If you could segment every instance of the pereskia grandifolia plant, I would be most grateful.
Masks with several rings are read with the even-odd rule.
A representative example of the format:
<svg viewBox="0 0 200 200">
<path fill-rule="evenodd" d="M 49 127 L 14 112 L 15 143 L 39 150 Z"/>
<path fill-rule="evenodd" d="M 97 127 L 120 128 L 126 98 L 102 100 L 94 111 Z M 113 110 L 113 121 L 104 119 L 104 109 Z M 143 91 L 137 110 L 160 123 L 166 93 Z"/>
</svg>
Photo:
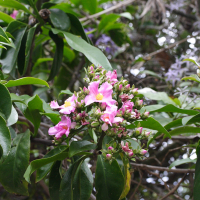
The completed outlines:
<svg viewBox="0 0 200 200">
<path fill-rule="evenodd" d="M 59 143 L 67 139 L 67 141 L 80 132 L 88 133 L 88 130 L 92 130 L 93 135 L 92 136 L 95 143 L 97 143 L 97 149 L 100 150 L 102 149 L 102 141 L 105 135 L 110 137 L 113 139 L 107 144 L 107 149 L 102 150 L 103 157 L 111 163 L 117 154 L 122 153 L 133 160 L 135 156 L 141 157 L 148 151 L 141 148 L 133 149 L 130 142 L 126 139 L 133 139 L 139 142 L 142 139 L 147 139 L 151 132 L 144 131 L 142 127 L 138 127 L 133 131 L 127 130 L 126 126 L 132 124 L 134 121 L 148 118 L 149 112 L 140 113 L 139 111 L 143 106 L 143 100 L 137 97 L 138 89 L 133 86 L 131 88 L 127 80 L 122 79 L 118 81 L 116 70 L 107 72 L 106 70 L 101 67 L 96 68 L 92 65 L 86 70 L 87 78 L 84 80 L 89 84 L 88 88 L 85 87 L 78 92 L 74 92 L 72 96 L 67 99 L 63 105 L 59 106 L 55 100 L 50 103 L 51 108 L 58 110 L 61 116 L 61 121 L 55 126 L 49 129 L 49 135 L 55 136 L 55 143 Z"/>
</svg>

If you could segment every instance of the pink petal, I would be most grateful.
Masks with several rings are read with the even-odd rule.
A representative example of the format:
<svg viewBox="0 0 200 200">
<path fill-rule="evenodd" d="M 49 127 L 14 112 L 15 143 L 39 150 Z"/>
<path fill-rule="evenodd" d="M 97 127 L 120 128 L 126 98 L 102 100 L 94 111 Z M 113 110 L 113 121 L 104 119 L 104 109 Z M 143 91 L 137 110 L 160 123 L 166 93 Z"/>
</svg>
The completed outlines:
<svg viewBox="0 0 200 200">
<path fill-rule="evenodd" d="M 119 117 L 115 117 L 113 121 L 113 123 L 122 122 L 123 120 L 123 118 Z"/>
<path fill-rule="evenodd" d="M 51 101 L 50 106 L 52 109 L 56 109 L 60 108 L 60 107 L 57 102 L 58 101 Z"/>
<path fill-rule="evenodd" d="M 54 127 L 50 127 L 52 128 L 49 128 L 48 133 L 50 135 L 57 135 L 55 134 L 59 131 Z"/>
<path fill-rule="evenodd" d="M 112 100 L 112 96 L 113 90 L 112 89 L 112 85 L 107 82 L 106 82 L 104 83 L 100 86 L 99 92 L 102 93 L 102 96 L 103 94 L 104 98 L 110 98 L 110 96 Z"/>
<path fill-rule="evenodd" d="M 103 131 L 106 131 L 108 129 L 108 125 L 105 123 L 104 123 L 101 128 L 102 128 Z"/>
<path fill-rule="evenodd" d="M 96 102 L 96 99 L 94 95 L 87 95 L 85 98 L 85 104 L 86 106 L 92 104 L 90 103 Z"/>
<path fill-rule="evenodd" d="M 72 122 L 71 124 L 71 128 L 74 129 L 76 125 L 76 122 Z"/>
<path fill-rule="evenodd" d="M 88 88 L 90 92 L 89 95 L 93 94 L 95 97 L 99 92 L 98 91 L 99 83 L 101 82 L 98 81 L 94 81 L 96 82 L 91 82 Z"/>
</svg>

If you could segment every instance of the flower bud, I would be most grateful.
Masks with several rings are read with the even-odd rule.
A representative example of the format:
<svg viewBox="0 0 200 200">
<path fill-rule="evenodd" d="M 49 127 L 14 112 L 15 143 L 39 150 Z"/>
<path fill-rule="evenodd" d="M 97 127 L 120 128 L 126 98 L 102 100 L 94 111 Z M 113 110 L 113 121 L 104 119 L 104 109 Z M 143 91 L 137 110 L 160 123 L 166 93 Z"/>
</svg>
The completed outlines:
<svg viewBox="0 0 200 200">
<path fill-rule="evenodd" d="M 101 110 L 105 111 L 104 110 L 106 109 L 107 105 L 105 102 L 101 103 L 100 106 Z"/>
<path fill-rule="evenodd" d="M 135 130 L 136 135 L 140 135 L 142 133 L 143 127 L 140 127 Z"/>
<path fill-rule="evenodd" d="M 89 68 L 90 71 L 94 70 L 94 68 L 95 67 L 91 66 Z"/>
<path fill-rule="evenodd" d="M 145 136 L 148 137 L 149 136 L 151 132 L 145 132 Z"/>
<path fill-rule="evenodd" d="M 111 154 L 106 154 L 106 159 L 109 160 L 113 157 L 112 156 Z"/>
<path fill-rule="evenodd" d="M 76 108 L 81 108 L 81 103 L 77 101 L 76 104 Z"/>
<path fill-rule="evenodd" d="M 132 95 L 137 95 L 138 93 L 138 88 L 134 88 L 131 92 L 134 94 Z"/>
<path fill-rule="evenodd" d="M 123 86 L 124 85 L 120 84 L 118 90 L 121 92 L 123 88 Z"/>
<path fill-rule="evenodd" d="M 149 116 L 149 112 L 146 112 L 142 115 L 147 118 Z"/>
<path fill-rule="evenodd" d="M 99 122 L 95 121 L 91 123 L 91 127 L 95 127 L 99 126 Z"/>
<path fill-rule="evenodd" d="M 109 145 L 108 150 L 113 150 L 114 149 L 111 145 L 110 147 Z"/>
<path fill-rule="evenodd" d="M 89 90 L 84 86 L 83 91 L 85 94 L 89 94 Z"/>
<path fill-rule="evenodd" d="M 80 119 L 81 121 L 82 115 L 81 113 L 78 113 L 75 119 L 75 120 L 79 121 Z"/>
<path fill-rule="evenodd" d="M 129 157 L 132 157 L 134 154 L 132 150 L 129 150 L 128 153 Z"/>
<path fill-rule="evenodd" d="M 143 149 L 139 152 L 143 155 L 145 155 L 147 152 L 148 151 Z"/>
</svg>

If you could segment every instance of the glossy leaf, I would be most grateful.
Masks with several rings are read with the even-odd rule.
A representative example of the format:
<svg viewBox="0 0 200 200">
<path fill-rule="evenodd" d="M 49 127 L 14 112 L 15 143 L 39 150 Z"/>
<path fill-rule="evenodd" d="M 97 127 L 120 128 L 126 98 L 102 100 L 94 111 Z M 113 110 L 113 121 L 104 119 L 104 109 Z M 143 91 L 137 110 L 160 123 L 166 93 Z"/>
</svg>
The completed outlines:
<svg viewBox="0 0 200 200">
<path fill-rule="evenodd" d="M 131 146 L 133 150 L 139 148 L 137 147 L 141 147 L 140 146 L 137 141 L 136 141 L 132 139 L 127 139 L 125 140 L 131 143 Z"/>
<path fill-rule="evenodd" d="M 51 15 L 50 13 L 50 17 L 51 21 L 55 28 L 56 28 L 63 31 L 69 31 L 70 27 L 71 27 L 71 23 L 69 18 L 67 14 L 61 10 L 59 9 L 50 9 Z"/>
<path fill-rule="evenodd" d="M 61 176 L 60 175 L 59 170 L 61 163 L 61 161 L 56 161 L 53 166 L 50 173 L 49 178 L 49 191 L 51 200 L 58 200 L 59 198 L 59 192 L 61 180 Z"/>
<path fill-rule="evenodd" d="M 152 105 L 143 107 L 140 111 L 143 112 L 146 110 L 146 111 L 153 112 L 166 112 L 181 113 L 191 115 L 195 115 L 199 113 L 198 111 L 192 110 L 182 109 L 175 106 L 171 104 L 167 105 Z"/>
<path fill-rule="evenodd" d="M 11 87 L 23 85 L 33 85 L 31 84 L 43 85 L 49 87 L 48 83 L 45 81 L 37 78 L 29 77 L 23 77 L 25 78 L 15 79 L 17 80 L 12 80 L 8 81 L 5 85 L 7 87 Z"/>
<path fill-rule="evenodd" d="M 14 20 L 16 21 L 11 21 L 13 22 L 9 23 L 6 29 L 6 32 L 12 34 L 12 37 L 15 38 L 13 34 L 15 31 L 27 26 L 28 25 L 24 23 L 17 20 Z"/>
<path fill-rule="evenodd" d="M 14 124 L 18 121 L 18 114 L 15 108 L 12 106 L 12 108 L 11 113 L 7 121 L 7 126 L 10 126 Z"/>
<path fill-rule="evenodd" d="M 97 0 L 85 0 L 80 2 L 82 3 L 82 4 L 84 8 L 90 12 L 90 14 L 95 14 L 97 9 L 97 4 L 98 4 Z"/>
<path fill-rule="evenodd" d="M 73 200 L 79 200 L 79 199 L 83 200 L 87 200 L 89 199 L 92 192 L 93 186 L 93 176 L 90 169 L 89 169 L 88 165 L 86 161 L 84 161 L 79 167 L 76 172 L 73 183 L 73 190 L 74 188 L 73 195 Z"/>
<path fill-rule="evenodd" d="M 59 193 L 60 200 L 74 200 L 73 195 L 73 183 L 75 174 L 78 168 L 81 163 L 86 157 L 83 156 L 83 157 L 78 160 L 69 167 L 67 171 L 64 175 L 61 181 L 60 190 L 60 195 Z"/>
<path fill-rule="evenodd" d="M 196 160 L 193 160 L 189 158 L 185 158 L 187 159 L 183 159 L 177 160 L 171 163 L 169 167 L 171 169 L 173 167 L 184 164 L 194 162 L 196 162 Z"/>
<path fill-rule="evenodd" d="M 169 132 L 156 120 L 151 117 L 147 118 L 146 120 L 142 121 L 140 121 L 140 126 L 146 128 L 159 131 L 160 132 L 166 134 L 164 135 L 170 138 L 171 138 L 171 136 Z M 127 128 L 135 128 L 139 122 L 134 123 L 136 124 L 128 125 Z"/>
<path fill-rule="evenodd" d="M 58 73 L 60 69 L 62 62 L 63 54 L 63 50 L 64 44 L 63 39 L 54 34 L 53 34 L 50 30 L 49 35 L 55 43 L 56 44 L 56 48 L 54 56 L 54 58 L 50 74 L 48 80 L 49 81 L 53 79 Z"/>
<path fill-rule="evenodd" d="M 97 200 L 118 200 L 120 197 L 123 191 L 124 187 L 124 177 L 120 168 L 119 165 L 116 160 L 113 160 L 111 164 L 110 165 L 109 161 L 105 160 L 102 155 L 99 155 L 97 161 L 96 171 L 95 176 L 95 187 L 97 192 L 96 196 Z"/>
<path fill-rule="evenodd" d="M 13 21 L 15 21 L 12 17 L 6 14 L 7 13 L 0 12 L 0 19 L 7 23 L 9 23 Z"/>
<path fill-rule="evenodd" d="M 194 194 L 194 200 L 198 200 L 200 195 L 200 188 L 199 190 L 200 186 L 200 149 L 197 153 L 197 162 L 195 168 L 195 174 L 194 187 L 194 191 L 193 196 Z"/>
<path fill-rule="evenodd" d="M 185 127 L 180 127 L 172 130 L 172 131 L 169 132 L 169 134 L 173 136 L 176 135 L 184 134 L 189 135 L 193 135 L 197 133 L 200 133 L 200 128 L 191 126 L 183 126 Z"/>
<path fill-rule="evenodd" d="M 23 195 L 28 195 L 28 184 L 24 181 L 23 176 L 29 162 L 30 148 L 30 131 L 26 131 L 25 133 L 20 134 L 15 138 L 13 142 L 14 146 L 11 150 L 9 154 L 3 163 L 0 164 L 0 181 L 6 190 L 12 193 L 15 193 Z"/>
<path fill-rule="evenodd" d="M 9 92 L 7 88 L 2 84 L 0 82 L 0 92 L 1 96 L 0 105 L 0 113 L 2 113 L 5 119 L 8 119 L 10 115 L 12 107 L 11 97 Z"/>
<path fill-rule="evenodd" d="M 184 77 L 180 80 L 190 80 L 200 83 L 200 78 L 197 76 L 199 75 L 193 74 L 187 77 Z"/>
<path fill-rule="evenodd" d="M 43 115 L 47 116 L 54 124 L 58 124 L 61 120 L 60 114 L 54 113 L 40 113 Z"/>
<path fill-rule="evenodd" d="M 53 61 L 53 58 L 39 58 L 35 63 L 33 67 L 33 70 L 35 70 L 37 66 L 39 66 L 41 63 L 46 62 Z"/>
<path fill-rule="evenodd" d="M 38 129 L 40 125 L 41 120 L 41 116 L 40 112 L 43 112 L 43 103 L 41 99 L 40 99 L 38 95 L 36 95 L 28 99 L 27 103 L 28 105 L 28 107 L 24 112 L 25 117 L 33 123 L 34 127 L 34 136 L 38 135 L 37 134 Z"/>
<path fill-rule="evenodd" d="M 14 0 L 0 0 L 0 6 L 6 7 L 13 8 L 17 10 L 22 10 L 27 13 L 32 14 L 24 5 Z"/>
<path fill-rule="evenodd" d="M 189 61 L 193 63 L 198 66 L 200 66 L 199 63 L 198 64 L 195 60 L 191 59 L 185 59 L 182 61 Z"/>
<path fill-rule="evenodd" d="M 1 115 L 0 118 L 0 143 L 1 147 L 3 150 L 3 154 L 2 158 L 4 159 L 7 155 L 10 150 L 11 146 L 11 137 L 10 132 L 7 126 L 6 127 L 6 122 L 2 117 Z"/>
<path fill-rule="evenodd" d="M 15 37 L 14 44 L 16 48 L 15 50 L 14 48 L 10 47 L 9 46 L 7 50 L 3 50 L 0 61 L 2 64 L 2 69 L 5 74 L 7 74 L 11 72 L 15 67 L 18 54 L 21 44 L 22 39 L 25 32 L 26 28 L 22 28 L 18 30 L 17 30 L 13 33 L 14 39 Z M 10 59 L 11 58 L 13 59 Z"/>
<path fill-rule="evenodd" d="M 90 62 L 97 66 L 101 66 L 105 69 L 108 70 L 112 70 L 112 68 L 108 60 L 102 52 L 97 48 L 92 46 L 84 41 L 83 39 L 79 38 L 76 36 L 66 32 L 60 31 L 56 29 L 52 29 L 53 33 L 55 34 L 59 33 L 59 32 L 64 34 L 65 38 L 70 46 L 74 49 L 78 51 L 83 53 L 88 59 Z"/>
<path fill-rule="evenodd" d="M 194 116 L 189 116 L 182 118 L 182 124 L 184 125 L 191 124 L 197 122 L 199 122 L 200 120 L 200 114 L 198 114 Z"/>
<path fill-rule="evenodd" d="M 35 26 L 29 29 L 26 42 L 25 51 L 25 61 L 24 65 L 22 69 L 20 68 L 18 68 L 22 70 L 21 71 L 19 70 L 22 76 L 23 75 L 26 73 L 30 60 L 31 48 L 35 32 L 36 29 L 38 24 L 35 25 Z"/>
<path fill-rule="evenodd" d="M 78 18 L 74 15 L 70 13 L 67 13 L 68 17 L 70 18 L 71 24 L 71 30 L 73 34 L 80 35 L 82 38 L 83 39 L 88 43 L 90 44 L 91 43 L 88 37 L 85 32 L 83 27 Z"/>
<path fill-rule="evenodd" d="M 80 141 L 74 141 L 70 144 L 69 151 L 69 157 L 71 157 L 75 155 L 84 151 L 86 151 L 94 149 L 97 147 L 96 144 L 91 143 L 91 142 L 84 140 Z"/>
<path fill-rule="evenodd" d="M 26 180 L 26 181 L 30 183 L 30 177 L 32 173 L 43 166 L 58 160 L 62 160 L 67 157 L 67 153 L 64 153 L 64 151 L 69 147 L 63 146 L 59 146 L 49 152 L 49 157 L 47 158 L 38 159 L 31 162 L 26 171 L 24 175 L 24 177 Z"/>
<path fill-rule="evenodd" d="M 69 90 L 61 90 L 61 93 L 60 91 L 59 96 L 63 94 L 73 95 L 73 93 Z"/>
</svg>

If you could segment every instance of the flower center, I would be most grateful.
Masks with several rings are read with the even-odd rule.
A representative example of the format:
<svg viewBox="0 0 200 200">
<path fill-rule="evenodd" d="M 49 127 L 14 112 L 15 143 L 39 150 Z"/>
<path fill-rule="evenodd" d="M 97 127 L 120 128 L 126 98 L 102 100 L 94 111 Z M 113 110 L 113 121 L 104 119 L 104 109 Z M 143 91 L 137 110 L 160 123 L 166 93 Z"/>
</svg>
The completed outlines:
<svg viewBox="0 0 200 200">
<path fill-rule="evenodd" d="M 96 95 L 96 100 L 102 100 L 103 99 L 103 95 L 100 93 Z"/>
<path fill-rule="evenodd" d="M 67 101 L 66 101 L 64 105 L 64 107 L 68 107 L 71 106 L 71 102 Z"/>
<path fill-rule="evenodd" d="M 62 127 L 63 129 L 68 130 L 68 126 L 67 125 L 63 125 Z"/>
</svg>

